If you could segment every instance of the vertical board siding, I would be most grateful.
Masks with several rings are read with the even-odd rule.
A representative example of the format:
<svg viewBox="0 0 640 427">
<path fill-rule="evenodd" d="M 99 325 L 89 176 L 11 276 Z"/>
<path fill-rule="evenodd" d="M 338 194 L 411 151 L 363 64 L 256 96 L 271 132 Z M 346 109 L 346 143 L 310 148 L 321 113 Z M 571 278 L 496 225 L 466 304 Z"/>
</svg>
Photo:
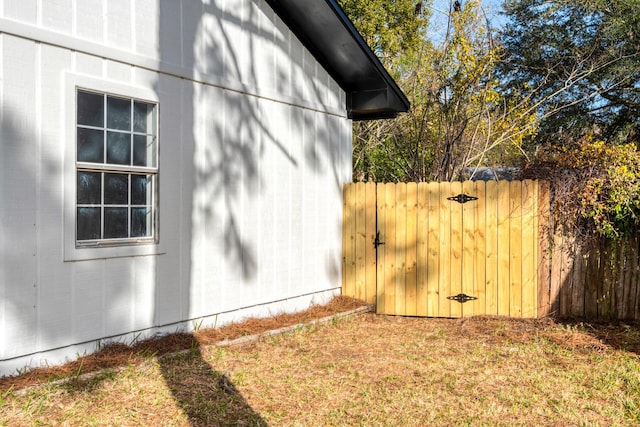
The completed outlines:
<svg viewBox="0 0 640 427">
<path fill-rule="evenodd" d="M 452 317 L 499 314 L 516 317 L 537 317 L 538 304 L 538 226 L 537 215 L 539 191 L 537 181 L 505 182 L 388 183 L 384 184 L 360 183 L 346 184 L 344 189 L 343 264 L 343 294 L 377 304 L 377 313 L 413 316 Z M 373 273 L 372 263 L 362 261 L 370 250 L 376 256 L 374 244 L 377 232 L 381 243 L 378 247 L 374 278 L 366 273 Z M 448 199 L 462 193 L 479 199 L 462 204 Z M 461 293 L 478 298 L 463 304 L 447 298 Z M 375 215 L 378 227 L 364 219 Z M 375 282 L 376 295 L 370 293 Z M 376 197 L 375 201 L 368 199 L 370 194 Z M 365 204 L 367 213 L 360 212 Z"/>
<path fill-rule="evenodd" d="M 346 117 L 344 92 L 264 2 L 142 0 L 134 2 L 98 0 L 0 0 L 0 18 L 13 24 L 0 32 L 0 297 L 0 341 L 9 345 L 0 345 L 0 376 L 29 364 L 58 363 L 85 351 L 91 352 L 102 339 L 127 340 L 139 332 L 142 336 L 190 328 L 203 318 L 203 326 L 220 325 L 247 317 L 304 309 L 311 303 L 323 303 L 340 291 L 342 185 L 351 175 L 351 121 Z M 152 94 L 159 105 L 159 253 L 142 256 L 97 256 L 91 259 L 65 259 L 66 206 L 74 204 L 75 188 L 69 191 L 68 176 L 74 177 L 74 112 L 66 108 L 75 101 L 74 79 L 103 86 L 129 88 Z M 359 268 L 370 268 L 359 280 L 374 282 L 364 294 L 375 300 L 375 252 L 368 242 L 375 234 L 375 227 L 356 244 L 367 242 Z M 375 209 L 372 215 L 363 206 L 365 224 L 375 224 Z M 375 205 L 375 187 L 369 186 L 374 195 L 364 204 Z M 229 37 L 234 30 L 242 37 Z"/>
</svg>

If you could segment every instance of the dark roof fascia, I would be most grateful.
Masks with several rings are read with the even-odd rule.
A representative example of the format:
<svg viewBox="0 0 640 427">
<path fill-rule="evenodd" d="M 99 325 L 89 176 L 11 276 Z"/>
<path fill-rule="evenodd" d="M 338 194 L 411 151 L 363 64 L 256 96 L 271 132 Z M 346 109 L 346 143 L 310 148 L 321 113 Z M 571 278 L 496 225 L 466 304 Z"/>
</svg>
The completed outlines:
<svg viewBox="0 0 640 427">
<path fill-rule="evenodd" d="M 346 106 L 349 117 L 355 120 L 368 120 L 394 117 L 400 112 L 408 111 L 410 103 L 402 91 L 335 0 L 265 0 L 309 51 L 314 56 L 346 93 Z"/>
</svg>

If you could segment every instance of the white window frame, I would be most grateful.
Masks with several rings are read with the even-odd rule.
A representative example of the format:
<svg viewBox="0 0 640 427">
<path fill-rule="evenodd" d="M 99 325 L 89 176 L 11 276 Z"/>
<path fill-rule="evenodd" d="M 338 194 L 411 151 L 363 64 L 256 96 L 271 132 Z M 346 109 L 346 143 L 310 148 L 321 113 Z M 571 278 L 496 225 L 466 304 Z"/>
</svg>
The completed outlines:
<svg viewBox="0 0 640 427">
<path fill-rule="evenodd" d="M 152 255 L 163 253 L 160 244 L 160 207 L 159 194 L 160 172 L 160 104 L 157 94 L 152 90 L 74 74 L 67 74 L 65 80 L 66 99 L 64 112 L 65 118 L 64 206 L 65 217 L 64 238 L 65 244 L 64 257 L 66 261 Z M 77 124 L 77 93 L 79 89 L 100 94 L 135 100 L 155 105 L 156 125 L 156 166 L 152 168 L 123 167 L 104 164 L 93 164 L 77 161 Z M 152 237 L 109 239 L 90 241 L 80 241 L 76 240 L 77 190 L 77 171 L 89 169 L 97 171 L 153 172 L 154 180 L 152 199 L 154 220 Z"/>
</svg>

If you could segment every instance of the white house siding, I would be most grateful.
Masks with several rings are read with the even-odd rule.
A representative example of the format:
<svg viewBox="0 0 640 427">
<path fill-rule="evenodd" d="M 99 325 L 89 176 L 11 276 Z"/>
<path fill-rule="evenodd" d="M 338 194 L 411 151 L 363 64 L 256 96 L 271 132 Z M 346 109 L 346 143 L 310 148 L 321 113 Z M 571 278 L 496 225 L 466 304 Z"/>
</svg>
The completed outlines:
<svg viewBox="0 0 640 427">
<path fill-rule="evenodd" d="M 217 326 L 243 317 L 302 309 L 314 302 L 324 302 L 340 291 L 342 183 L 351 179 L 351 122 L 345 117 L 345 94 L 263 1 L 91 0 L 0 0 L 0 376 L 28 364 L 57 363 L 95 349 L 102 339 L 132 340 L 138 336 L 190 328 L 200 323 Z M 160 170 L 159 255 L 101 257 L 68 249 L 68 211 L 73 212 L 73 149 L 73 115 L 66 109 L 74 97 L 73 80 L 102 82 L 152 92 L 159 103 Z"/>
</svg>

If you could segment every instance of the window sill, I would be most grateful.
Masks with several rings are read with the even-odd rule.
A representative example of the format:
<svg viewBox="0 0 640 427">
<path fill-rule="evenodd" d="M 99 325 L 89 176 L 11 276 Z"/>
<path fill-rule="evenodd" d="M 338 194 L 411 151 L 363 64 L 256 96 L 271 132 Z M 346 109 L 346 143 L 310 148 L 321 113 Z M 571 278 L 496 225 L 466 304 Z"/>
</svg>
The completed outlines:
<svg viewBox="0 0 640 427">
<path fill-rule="evenodd" d="M 65 248 L 64 259 L 65 262 L 80 261 L 96 259 L 103 259 L 129 257 L 162 255 L 166 253 L 159 244 L 147 243 L 134 244 L 115 246 L 114 245 L 106 246 L 97 245 Z"/>
</svg>

